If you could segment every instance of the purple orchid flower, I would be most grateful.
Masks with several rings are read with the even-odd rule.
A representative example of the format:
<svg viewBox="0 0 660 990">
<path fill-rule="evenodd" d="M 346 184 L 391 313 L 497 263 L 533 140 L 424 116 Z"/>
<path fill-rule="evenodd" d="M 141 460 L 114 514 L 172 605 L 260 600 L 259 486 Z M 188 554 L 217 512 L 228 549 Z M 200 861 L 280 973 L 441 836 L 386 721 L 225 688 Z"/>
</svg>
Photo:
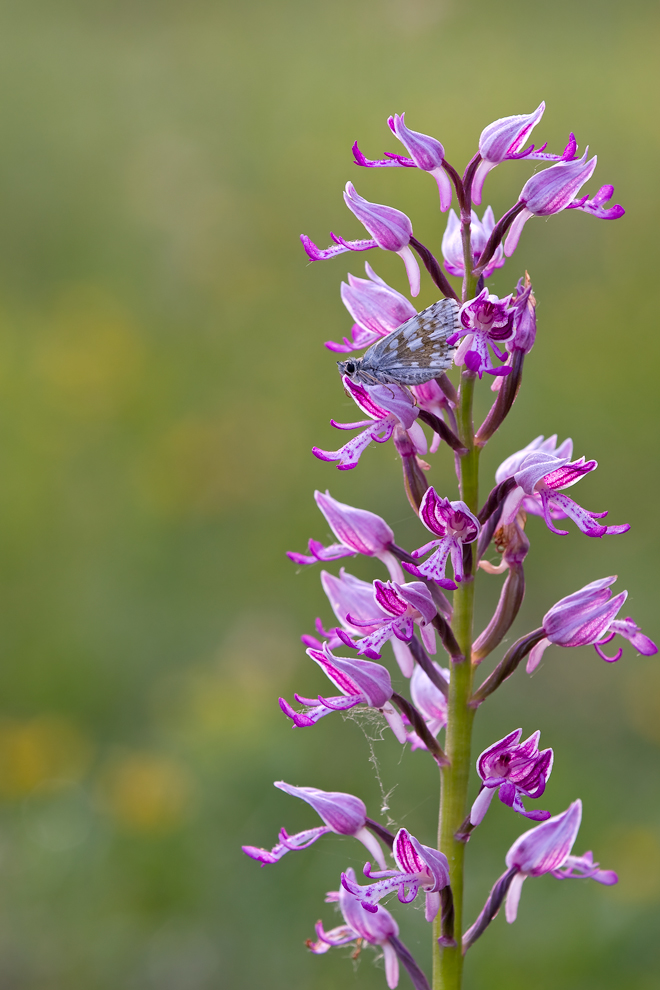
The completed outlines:
<svg viewBox="0 0 660 990">
<path fill-rule="evenodd" d="M 557 435 L 555 434 L 546 439 L 541 434 L 526 446 L 503 461 L 496 472 L 495 479 L 498 484 L 514 476 L 529 453 L 536 452 L 548 453 L 560 458 L 571 458 L 573 454 L 573 441 L 569 437 L 557 447 Z M 524 495 L 520 502 L 520 490 L 516 489 L 507 497 L 503 510 L 503 517 L 510 521 L 521 508 L 527 513 L 543 517 L 544 513 L 541 496 L 536 493 L 530 496 Z M 552 504 L 549 511 L 554 520 L 567 518 L 566 514 L 559 506 Z"/>
<path fill-rule="evenodd" d="M 422 640 L 428 651 L 433 654 L 436 652 L 435 632 L 432 623 L 437 614 L 437 608 L 426 585 L 422 582 L 412 582 L 401 584 L 376 580 L 373 584 L 373 597 L 380 613 L 385 613 L 385 618 L 371 616 L 361 619 L 351 613 L 346 616 L 346 621 L 355 627 L 366 627 L 370 630 L 366 636 L 354 643 L 346 635 L 344 642 L 356 649 L 358 653 L 376 659 L 380 658 L 379 651 L 384 643 L 395 638 L 404 643 L 408 643 L 412 639 L 415 623 L 419 626 Z M 402 672 L 407 676 L 412 675 L 412 667 L 407 666 Z M 342 633 L 338 631 L 338 635 L 342 638 Z"/>
<path fill-rule="evenodd" d="M 471 946 L 496 916 L 506 895 L 505 915 L 508 922 L 513 923 L 516 919 L 523 883 L 528 876 L 536 877 L 549 873 L 557 879 L 593 879 L 604 885 L 612 885 L 618 882 L 617 874 L 613 871 L 600 869 L 598 863 L 594 863 L 592 853 L 588 852 L 581 856 L 572 856 L 571 852 L 580 826 L 582 811 L 581 800 L 575 800 L 564 813 L 549 819 L 521 835 L 513 844 L 506 856 L 507 872 L 500 877 L 493 887 L 482 911 L 476 921 L 464 935 L 462 940 L 464 952 Z"/>
<path fill-rule="evenodd" d="M 454 210 L 450 210 L 448 216 L 447 223 L 441 246 L 445 267 L 450 274 L 461 278 L 465 275 L 463 249 L 460 220 Z M 495 226 L 495 219 L 492 208 L 488 205 L 481 221 L 473 209 L 471 216 L 471 246 L 474 268 L 478 265 L 479 259 Z M 501 268 L 505 263 L 503 247 L 499 244 L 492 258 L 487 265 L 483 272 L 484 279 L 490 277 L 497 268 Z"/>
<path fill-rule="evenodd" d="M 398 167 L 416 168 L 429 172 L 436 180 L 439 192 L 441 212 L 446 211 L 450 206 L 453 192 L 451 182 L 443 167 L 444 161 L 444 148 L 438 140 L 428 135 L 409 129 L 405 124 L 405 113 L 400 115 L 396 114 L 388 118 L 388 125 L 407 150 L 410 157 L 386 152 L 386 158 L 381 160 L 368 160 L 360 150 L 356 141 L 353 147 L 354 160 L 356 165 L 369 168 Z"/>
<path fill-rule="evenodd" d="M 396 889 L 400 903 L 409 903 L 414 900 L 421 888 L 426 895 L 425 918 L 430 922 L 434 920 L 440 908 L 440 891 L 449 885 L 448 861 L 444 854 L 430 847 L 423 845 L 403 827 L 397 833 L 394 840 L 393 855 L 398 869 L 372 872 L 370 863 L 366 864 L 363 872 L 368 878 L 378 880 L 373 884 L 362 886 L 346 874 L 342 874 L 342 886 L 357 897 L 366 911 L 374 913 L 378 912 L 378 902 Z"/>
<path fill-rule="evenodd" d="M 397 253 L 403 260 L 408 277 L 411 294 L 417 296 L 420 290 L 420 273 L 419 266 L 410 246 L 413 230 L 411 221 L 404 213 L 389 206 L 371 203 L 359 195 L 351 182 L 347 182 L 344 194 L 345 203 L 371 235 L 371 239 L 348 241 L 330 232 L 334 245 L 326 249 L 319 249 L 307 235 L 301 235 L 301 241 L 306 252 L 312 261 L 325 260 L 347 251 L 363 251 L 378 247 Z"/>
<path fill-rule="evenodd" d="M 528 511 L 542 516 L 549 529 L 557 535 L 567 535 L 567 531 L 557 530 L 552 519 L 570 517 L 585 535 L 596 538 L 627 532 L 630 528 L 629 524 L 605 526 L 594 521 L 606 516 L 607 512 L 598 513 L 586 510 L 562 492 L 564 488 L 570 487 L 599 466 L 595 460 L 586 461 L 584 456 L 572 462 L 572 441 L 567 440 L 553 453 L 553 446 L 556 442 L 556 434 L 544 441 L 541 435 L 525 448 L 513 455 L 500 465 L 495 478 L 514 477 L 518 487 L 512 491 L 506 499 L 501 518 L 503 525 L 513 522 L 521 507 Z"/>
<path fill-rule="evenodd" d="M 597 162 L 596 156 L 587 161 L 588 148 L 580 159 L 573 161 L 562 161 L 532 176 L 525 184 L 519 196 L 518 205 L 523 207 L 513 220 L 504 245 L 504 253 L 509 258 L 514 252 L 525 224 L 532 216 L 550 216 L 569 208 L 581 210 L 601 219 L 619 219 L 626 212 L 619 204 L 606 209 L 604 205 L 613 196 L 613 186 L 603 186 L 592 200 L 586 196 L 576 200 L 576 195 L 584 183 L 593 175 Z"/>
<path fill-rule="evenodd" d="M 531 650 L 526 669 L 529 674 L 537 668 L 547 647 L 553 644 L 567 648 L 588 645 L 593 645 L 598 655 L 607 662 L 617 662 L 624 653 L 620 647 L 614 656 L 608 656 L 601 648 L 618 634 L 629 640 L 640 653 L 649 657 L 658 651 L 656 644 L 641 631 L 631 618 L 617 621 L 616 617 L 626 600 L 628 592 L 623 591 L 613 597 L 610 587 L 616 580 L 616 576 L 610 576 L 590 583 L 575 593 L 560 600 L 547 612 L 543 619 L 544 638 Z"/>
<path fill-rule="evenodd" d="M 499 119 L 490 124 L 482 131 L 479 141 L 479 152 L 482 160 L 478 165 L 472 185 L 472 201 L 477 205 L 481 203 L 483 184 L 488 173 L 497 165 L 507 160 L 517 160 L 522 159 L 559 161 L 571 159 L 575 153 L 576 147 L 574 135 L 570 135 L 569 143 L 561 156 L 545 152 L 545 144 L 535 152 L 533 145 L 524 151 L 524 145 L 532 131 L 543 115 L 546 103 L 542 102 L 532 114 L 515 115 Z"/>
<path fill-rule="evenodd" d="M 401 386 L 394 384 L 388 385 L 366 386 L 354 383 L 345 375 L 342 380 L 346 392 L 371 419 L 344 424 L 331 420 L 331 425 L 338 429 L 347 430 L 366 428 L 337 451 L 327 451 L 317 447 L 311 448 L 314 455 L 323 461 L 336 462 L 339 470 L 350 470 L 356 467 L 362 454 L 372 441 L 384 443 L 392 437 L 398 425 L 407 433 L 416 451 L 421 454 L 426 453 L 427 447 L 426 437 L 420 425 L 415 422 L 420 412 L 414 404 L 410 393 Z"/>
<path fill-rule="evenodd" d="M 507 366 L 494 367 L 489 350 L 491 348 L 503 362 L 508 355 L 500 350 L 499 345 L 509 341 L 514 336 L 513 311 L 510 305 L 512 296 L 500 299 L 484 288 L 477 297 L 463 304 L 459 313 L 459 319 L 463 328 L 448 339 L 447 343 L 450 347 L 463 337 L 453 360 L 457 366 L 465 365 L 469 371 L 482 377 L 483 371 L 495 376 L 509 375 L 511 369 Z"/>
<path fill-rule="evenodd" d="M 326 902 L 338 902 L 345 923 L 326 932 L 320 920 L 315 927 L 317 941 L 307 940 L 307 946 L 313 954 L 323 954 L 333 947 L 345 945 L 358 939 L 362 939 L 371 945 L 382 948 L 387 986 L 392 990 L 398 986 L 399 976 L 399 961 L 392 940 L 397 938 L 399 931 L 396 921 L 386 909 L 381 908 L 376 915 L 364 911 L 357 897 L 344 887 L 340 891 L 327 893 Z M 345 873 L 351 882 L 355 882 L 355 872 L 350 867 Z"/>
<path fill-rule="evenodd" d="M 335 648 L 341 644 L 357 648 L 351 637 L 363 637 L 378 633 L 382 623 L 392 622 L 392 615 L 381 607 L 374 593 L 374 584 L 356 578 L 341 568 L 339 578 L 325 571 L 321 572 L 321 583 L 335 615 L 341 625 L 331 631 L 330 647 Z M 415 662 L 407 644 L 393 634 L 390 640 L 395 657 L 404 676 L 411 677 Z M 379 653 L 370 654 L 372 659 L 379 659 Z M 435 641 L 431 644 L 431 648 L 435 653 Z"/>
<path fill-rule="evenodd" d="M 307 654 L 318 664 L 329 679 L 342 692 L 341 696 L 312 699 L 294 694 L 296 702 L 309 707 L 303 712 L 296 712 L 284 698 L 279 699 L 280 708 L 293 722 L 295 727 L 309 727 L 333 711 L 345 711 L 362 704 L 378 710 L 383 714 L 399 742 L 406 743 L 406 733 L 400 716 L 390 702 L 393 692 L 390 675 L 386 668 L 370 661 L 335 657 L 325 645 L 323 650 L 307 649 Z"/>
<path fill-rule="evenodd" d="M 617 874 L 613 871 L 599 869 L 599 864 L 593 862 L 592 852 L 580 857 L 570 856 L 580 826 L 582 813 L 582 802 L 576 799 L 564 813 L 551 818 L 520 836 L 513 844 L 506 856 L 506 866 L 517 871 L 512 881 L 507 897 L 505 913 L 508 923 L 515 921 L 523 882 L 529 876 L 536 877 L 549 873 L 557 879 L 578 878 L 591 878 L 604 885 L 612 885 L 618 882 Z"/>
<path fill-rule="evenodd" d="M 432 735 L 437 737 L 440 730 L 446 726 L 447 722 L 448 701 L 446 696 L 430 679 L 421 667 L 416 665 L 410 680 L 410 692 L 413 703 L 424 719 Z M 426 749 L 426 745 L 413 730 L 409 729 L 408 734 L 411 750 Z M 449 685 L 450 671 L 433 661 L 437 673 Z"/>
<path fill-rule="evenodd" d="M 406 297 L 391 287 L 375 273 L 369 264 L 364 263 L 368 279 L 360 279 L 348 273 L 348 284 L 341 282 L 341 295 L 342 301 L 355 322 L 352 328 L 352 341 L 345 337 L 342 343 L 326 342 L 325 346 L 330 350 L 337 353 L 347 353 L 368 347 L 381 337 L 386 335 L 417 314 L 416 309 Z"/>
<path fill-rule="evenodd" d="M 538 747 L 540 731 L 534 733 L 521 744 L 522 729 L 517 729 L 482 752 L 477 761 L 477 770 L 483 784 L 470 812 L 470 822 L 474 827 L 481 823 L 496 791 L 499 795 L 500 801 L 522 815 L 535 821 L 544 821 L 550 817 L 550 811 L 526 811 L 520 797 L 525 796 L 533 799 L 541 797 L 552 769 L 553 751 L 549 749 L 539 752 Z"/>
<path fill-rule="evenodd" d="M 322 836 L 328 833 L 351 836 L 361 841 L 384 870 L 386 866 L 383 851 L 376 838 L 366 828 L 366 807 L 360 799 L 350 794 L 339 792 L 327 792 L 313 787 L 296 787 L 277 780 L 274 785 L 292 796 L 300 798 L 310 804 L 324 822 L 323 826 L 303 831 L 291 836 L 282 828 L 279 834 L 279 842 L 270 850 L 247 845 L 242 847 L 244 853 L 264 865 L 275 863 L 290 851 L 297 851 L 308 848 Z"/>
<path fill-rule="evenodd" d="M 394 533 L 383 519 L 370 511 L 358 509 L 335 500 L 326 489 L 326 494 L 316 490 L 314 496 L 317 504 L 331 528 L 338 542 L 327 547 L 314 540 L 309 540 L 309 555 L 287 552 L 287 556 L 295 563 L 305 565 L 329 561 L 359 554 L 377 557 L 385 564 L 393 580 L 403 582 L 404 576 L 398 561 L 391 551 L 394 540 Z"/>
<path fill-rule="evenodd" d="M 518 283 L 512 306 L 513 312 L 513 325 L 514 333 L 513 338 L 506 343 L 507 351 L 520 351 L 526 354 L 530 352 L 535 342 L 536 334 L 536 302 L 531 282 L 527 278 L 527 285 L 521 277 Z"/>
<path fill-rule="evenodd" d="M 420 505 L 419 517 L 427 529 L 440 538 L 432 541 L 414 551 L 410 556 L 417 558 L 423 555 L 433 548 L 437 548 L 430 558 L 413 569 L 422 575 L 446 588 L 455 589 L 456 584 L 445 577 L 447 561 L 451 559 L 456 583 L 462 581 L 464 576 L 463 565 L 463 546 L 473 542 L 478 537 L 481 527 L 479 522 L 463 501 L 454 501 L 438 496 L 434 488 L 429 486 Z"/>
</svg>

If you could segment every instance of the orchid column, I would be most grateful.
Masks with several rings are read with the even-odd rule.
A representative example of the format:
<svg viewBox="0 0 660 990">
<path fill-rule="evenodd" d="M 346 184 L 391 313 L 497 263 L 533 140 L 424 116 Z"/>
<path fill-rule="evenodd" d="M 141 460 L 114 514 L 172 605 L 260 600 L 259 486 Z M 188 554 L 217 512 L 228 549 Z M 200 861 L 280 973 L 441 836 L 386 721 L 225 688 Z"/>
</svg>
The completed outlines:
<svg viewBox="0 0 660 990">
<path fill-rule="evenodd" d="M 410 552 L 400 547 L 390 526 L 378 516 L 316 492 L 317 503 L 337 541 L 328 546 L 310 539 L 308 553 L 289 553 L 296 565 L 332 564 L 359 554 L 372 558 L 384 570 L 371 582 L 360 580 L 341 567 L 338 574 L 321 571 L 321 581 L 337 624 L 327 627 L 317 619 L 315 634 L 302 636 L 307 652 L 340 694 L 280 700 L 280 708 L 296 729 L 310 729 L 329 716 L 362 707 L 383 718 L 393 745 L 407 745 L 432 757 L 441 772 L 437 849 L 402 827 L 396 834 L 371 817 L 359 796 L 276 782 L 276 787 L 311 804 L 324 823 L 291 836 L 282 828 L 272 849 L 245 845 L 244 852 L 264 867 L 331 835 L 356 837 L 370 853 L 361 884 L 349 865 L 326 900 L 337 903 L 345 924 L 327 929 L 320 920 L 308 947 L 317 956 L 351 941 L 383 953 L 387 986 L 398 986 L 400 963 L 417 990 L 460 990 L 464 956 L 505 905 L 506 921 L 515 921 L 524 879 L 549 873 L 559 879 L 589 877 L 606 886 L 618 881 L 615 872 L 601 869 L 590 854 L 572 855 L 583 811 L 579 798 L 560 814 L 524 804 L 542 797 L 554 763 L 553 749 L 539 750 L 539 732 L 503 726 L 503 735 L 477 758 L 479 790 L 469 799 L 472 725 L 479 706 L 513 674 L 525 657 L 529 674 L 539 666 L 548 647 L 591 645 L 608 664 L 620 660 L 623 649 L 611 655 L 602 649 L 617 633 L 646 657 L 658 651 L 631 618 L 617 619 L 628 592 L 611 593 L 615 577 L 602 577 L 561 599 L 546 612 L 539 627 L 519 636 L 475 689 L 477 667 L 499 647 L 514 624 L 525 593 L 524 561 L 531 545 L 525 528 L 529 516 L 539 516 L 554 534 L 567 535 L 556 523 L 569 518 L 583 535 L 594 538 L 624 534 L 629 525 L 603 523 L 606 512 L 588 511 L 564 492 L 597 467 L 596 461 L 573 457 L 573 441 L 541 436 L 503 460 L 487 497 L 479 496 L 479 454 L 511 411 L 536 334 L 536 301 L 527 272 L 503 299 L 491 293 L 485 282 L 515 253 L 526 221 L 574 209 L 601 219 L 617 219 L 625 213 L 620 206 L 607 207 L 614 189 L 604 185 L 592 198 L 579 192 L 596 168 L 596 157 L 579 156 L 573 134 L 561 155 L 524 145 L 544 113 L 544 103 L 533 113 L 496 120 L 481 133 L 478 150 L 461 175 L 448 161 L 439 140 L 407 128 L 403 114 L 390 117 L 388 126 L 407 151 L 371 161 L 354 145 L 355 164 L 362 168 L 408 168 L 428 172 L 438 185 L 440 211 L 450 211 L 441 247 L 447 274 L 461 279 L 460 293 L 454 288 L 431 249 L 414 236 L 412 220 L 395 208 L 367 201 L 347 182 L 344 200 L 370 236 L 352 241 L 331 233 L 332 246 L 321 250 L 305 235 L 302 246 L 313 261 L 381 249 L 401 256 L 412 297 L 421 291 L 420 261 L 439 292 L 451 301 L 418 314 L 407 296 L 388 285 L 367 262 L 365 280 L 349 274 L 340 295 L 355 324 L 341 342 L 327 342 L 327 349 L 343 355 L 369 346 L 369 374 L 357 375 L 360 359 L 342 363 L 344 390 L 367 418 L 331 426 L 357 433 L 336 451 L 314 446 L 313 455 L 343 471 L 356 468 L 366 447 L 392 440 L 401 460 L 405 495 L 432 539 Z M 473 830 L 484 822 L 494 794 L 517 815 L 539 823 L 521 835 L 505 856 L 506 871 L 496 880 L 477 919 L 463 932 L 463 884 L 466 847 Z M 431 983 L 399 937 L 396 920 L 379 902 L 396 892 L 402 905 L 424 893 L 425 917 L 432 929 L 433 971 Z M 501 163 L 518 160 L 548 164 L 524 183 L 518 201 L 497 221 L 490 206 L 477 215 L 487 174 Z M 479 570 L 504 577 L 496 611 L 476 637 L 473 630 L 475 579 Z M 473 421 L 473 394 L 488 381 L 494 394 L 491 410 L 476 430 Z M 425 333 L 449 364 L 453 358 L 455 379 L 432 370 L 425 346 Z M 426 456 L 445 454 L 441 489 L 428 486 Z M 392 645 L 391 667 L 410 687 L 398 692 L 382 653 Z M 376 358 L 387 346 L 387 372 L 380 371 Z M 455 470 L 459 497 L 451 498 L 450 481 Z M 456 320 L 445 331 L 437 312 Z M 434 659 L 439 647 L 446 653 L 445 667 Z M 486 558 L 492 545 L 500 563 Z"/>
</svg>

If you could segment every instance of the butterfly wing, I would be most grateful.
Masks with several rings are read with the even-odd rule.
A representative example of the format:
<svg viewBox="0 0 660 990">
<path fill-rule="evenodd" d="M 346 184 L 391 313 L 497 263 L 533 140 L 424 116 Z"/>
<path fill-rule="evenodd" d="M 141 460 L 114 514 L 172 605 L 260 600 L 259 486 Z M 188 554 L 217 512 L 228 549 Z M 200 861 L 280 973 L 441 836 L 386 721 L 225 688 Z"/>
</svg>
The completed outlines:
<svg viewBox="0 0 660 990">
<path fill-rule="evenodd" d="M 372 345 L 365 353 L 362 359 L 359 373 L 362 380 L 368 383 L 396 383 L 409 386 L 422 384 L 442 374 L 451 364 L 454 350 L 448 346 L 447 339 L 459 329 L 458 317 L 459 307 L 455 300 L 446 298 L 433 304 Z"/>
</svg>

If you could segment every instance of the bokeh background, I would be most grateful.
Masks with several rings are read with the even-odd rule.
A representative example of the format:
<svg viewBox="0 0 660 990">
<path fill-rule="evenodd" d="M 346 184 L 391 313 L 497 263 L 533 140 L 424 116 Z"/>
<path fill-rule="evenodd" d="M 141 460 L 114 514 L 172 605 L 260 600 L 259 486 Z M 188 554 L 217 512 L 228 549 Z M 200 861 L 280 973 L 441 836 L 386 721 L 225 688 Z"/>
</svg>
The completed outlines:
<svg viewBox="0 0 660 990">
<path fill-rule="evenodd" d="M 368 450 L 357 470 L 343 474 L 311 457 L 310 448 L 341 443 L 327 420 L 354 417 L 322 341 L 341 338 L 351 324 L 338 296 L 341 277 L 360 273 L 365 255 L 309 266 L 297 239 L 302 231 L 325 247 L 330 229 L 361 237 L 340 196 L 347 178 L 368 198 L 406 210 L 419 238 L 438 250 L 443 227 L 434 181 L 417 171 L 357 171 L 349 153 L 355 138 L 372 158 L 396 147 L 385 124 L 388 113 L 407 111 L 409 125 L 442 138 L 449 159 L 462 168 L 488 121 L 548 104 L 535 136 L 560 151 L 571 129 L 600 156 L 591 191 L 607 181 L 629 212 L 616 224 L 573 213 L 529 223 L 517 253 L 492 283 L 504 295 L 527 267 L 538 295 L 539 336 L 514 413 L 483 456 L 486 486 L 500 460 L 541 433 L 574 436 L 577 453 L 600 459 L 600 470 L 580 483 L 579 501 L 634 525 L 629 535 L 592 542 L 575 531 L 562 539 L 530 520 L 529 592 L 512 637 L 534 627 L 551 603 L 596 577 L 618 572 L 635 619 L 658 638 L 658 159 L 659 13 L 657 3 L 394 0 L 230 2 L 203 0 L 2 0 L 0 21 L 0 987 L 5 990 L 179 990 L 384 988 L 384 976 L 367 950 L 356 964 L 343 949 L 316 959 L 303 948 L 317 918 L 335 923 L 323 897 L 346 867 L 364 862 L 356 842 L 332 837 L 263 871 L 239 852 L 240 842 L 271 846 L 281 825 L 292 831 L 318 824 L 312 810 L 272 788 L 273 779 L 361 794 L 373 814 L 433 841 L 439 788 L 432 762 L 337 716 L 308 731 L 293 731 L 277 707 L 276 695 L 322 691 L 326 683 L 305 656 L 297 637 L 330 614 L 314 567 L 299 573 L 283 554 L 329 534 L 311 498 L 314 487 L 386 516 L 403 546 L 419 545 L 420 528 L 404 498 L 392 444 Z M 519 725 L 555 748 L 557 763 L 542 805 L 557 812 L 581 795 L 586 809 L 578 844 L 622 876 L 617 889 L 543 878 L 526 884 L 517 925 L 498 919 L 469 956 L 467 989 L 655 990 L 660 979 L 660 666 L 626 646 L 624 660 L 610 668 L 589 651 L 551 650 L 533 680 L 521 671 L 479 712 L 475 752 Z M 468 918 L 475 915 L 523 822 L 498 804 L 469 845 Z M 513 202 L 533 165 L 512 162 L 491 174 L 485 199 L 499 215 Z M 428 965 L 428 933 L 419 909 L 394 907 L 406 943 Z M 406 288 L 400 259 L 375 252 L 368 259 L 393 286 Z M 481 575 L 480 625 L 486 621 L 502 579 Z M 432 481 L 451 493 L 451 461 L 443 450 L 433 460 Z M 378 566 L 359 560 L 349 567 L 362 577 L 379 576 Z M 437 295 L 426 278 L 419 302 L 427 305 Z"/>
</svg>

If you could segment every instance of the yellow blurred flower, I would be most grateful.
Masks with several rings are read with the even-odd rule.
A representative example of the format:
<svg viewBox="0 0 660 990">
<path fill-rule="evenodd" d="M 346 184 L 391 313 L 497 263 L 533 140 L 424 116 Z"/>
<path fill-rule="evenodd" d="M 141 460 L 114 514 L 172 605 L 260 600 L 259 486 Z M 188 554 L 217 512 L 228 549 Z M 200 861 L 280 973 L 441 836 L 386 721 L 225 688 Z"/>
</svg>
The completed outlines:
<svg viewBox="0 0 660 990">
<path fill-rule="evenodd" d="M 182 826 L 194 810 L 196 789 L 194 779 L 186 766 L 175 758 L 143 751 L 131 753 L 117 759 L 106 771 L 101 780 L 100 793 L 102 807 L 122 826 L 132 831 L 148 833 L 172 831 Z"/>
</svg>

